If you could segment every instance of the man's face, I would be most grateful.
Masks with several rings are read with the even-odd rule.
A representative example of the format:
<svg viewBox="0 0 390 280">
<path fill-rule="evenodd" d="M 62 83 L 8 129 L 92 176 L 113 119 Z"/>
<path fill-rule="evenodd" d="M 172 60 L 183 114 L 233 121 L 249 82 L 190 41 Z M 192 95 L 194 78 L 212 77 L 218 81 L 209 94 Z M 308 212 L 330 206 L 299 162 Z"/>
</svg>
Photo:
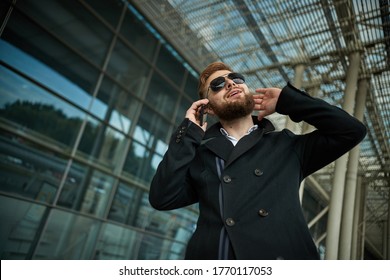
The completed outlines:
<svg viewBox="0 0 390 280">
<path fill-rule="evenodd" d="M 206 86 L 208 89 L 209 110 L 220 118 L 221 120 L 230 121 L 235 119 L 244 117 L 252 113 L 255 104 L 253 99 L 245 82 L 241 79 L 239 73 L 238 75 L 230 74 L 231 72 L 227 70 L 219 70 L 212 74 L 206 81 Z M 208 88 L 211 84 L 215 87 Z"/>
</svg>

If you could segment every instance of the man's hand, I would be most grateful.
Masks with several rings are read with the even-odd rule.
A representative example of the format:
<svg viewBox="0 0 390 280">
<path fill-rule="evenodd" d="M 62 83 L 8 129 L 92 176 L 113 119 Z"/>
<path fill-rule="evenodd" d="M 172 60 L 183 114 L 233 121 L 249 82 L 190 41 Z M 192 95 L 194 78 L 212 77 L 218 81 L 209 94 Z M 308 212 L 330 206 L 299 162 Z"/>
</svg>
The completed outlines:
<svg viewBox="0 0 390 280">
<path fill-rule="evenodd" d="M 208 99 L 200 99 L 202 100 L 195 101 L 187 111 L 185 117 L 189 119 L 191 121 L 199 126 L 205 131 L 207 127 L 207 122 L 205 122 L 201 127 L 200 125 L 200 121 L 203 116 L 200 116 L 200 112 L 201 106 L 206 105 L 210 102 L 209 101 Z M 207 113 L 207 109 L 205 109 L 206 112 L 204 113 Z"/>
<path fill-rule="evenodd" d="M 261 120 L 266 116 L 273 114 L 275 111 L 276 105 L 281 92 L 281 89 L 277 88 L 259 88 L 255 90 L 255 92 L 260 94 L 254 94 L 253 97 L 255 104 L 254 110 L 259 110 L 258 119 Z"/>
</svg>

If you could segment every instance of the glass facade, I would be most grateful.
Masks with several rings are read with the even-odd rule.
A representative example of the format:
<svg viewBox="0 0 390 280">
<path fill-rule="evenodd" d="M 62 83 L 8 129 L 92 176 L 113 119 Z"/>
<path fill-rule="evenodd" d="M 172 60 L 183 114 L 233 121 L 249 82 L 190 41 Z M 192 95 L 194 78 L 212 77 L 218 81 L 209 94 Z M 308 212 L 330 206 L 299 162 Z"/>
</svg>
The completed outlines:
<svg viewBox="0 0 390 280">
<path fill-rule="evenodd" d="M 26 0 L 16 2 L 2 1 L 0 49 L 0 190 L 1 225 L 0 252 L 1 259 L 182 259 L 185 246 L 195 226 L 198 211 L 194 207 L 168 212 L 160 212 L 151 208 L 148 201 L 148 188 L 152 177 L 167 148 L 167 141 L 174 128 L 181 122 L 187 107 L 196 96 L 197 78 L 189 68 L 127 1 Z"/>
<path fill-rule="evenodd" d="M 153 175 L 166 150 L 171 133 L 182 120 L 188 107 L 197 98 L 197 78 L 195 73 L 127 1 L 113 0 L 25 0 L 21 1 L 1 1 L 0 62 L 0 258 L 6 259 L 183 259 L 186 244 L 194 229 L 197 217 L 197 206 L 166 212 L 157 211 L 150 207 L 148 200 L 148 188 Z"/>
</svg>

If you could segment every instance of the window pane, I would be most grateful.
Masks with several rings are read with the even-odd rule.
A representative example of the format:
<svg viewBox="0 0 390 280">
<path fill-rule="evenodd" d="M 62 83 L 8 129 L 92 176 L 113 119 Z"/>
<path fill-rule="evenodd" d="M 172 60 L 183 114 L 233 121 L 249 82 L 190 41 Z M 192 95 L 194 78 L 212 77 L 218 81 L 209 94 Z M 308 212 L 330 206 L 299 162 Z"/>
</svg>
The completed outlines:
<svg viewBox="0 0 390 280">
<path fill-rule="evenodd" d="M 131 93 L 109 79 L 105 78 L 100 88 L 97 96 L 92 105 L 92 111 L 102 120 L 126 134 L 128 133 L 132 122 L 139 113 L 141 107 L 141 103 L 136 98 L 131 95 Z"/>
<path fill-rule="evenodd" d="M 125 176 L 129 174 L 131 178 L 135 179 L 143 183 L 148 184 L 153 176 L 155 172 L 151 165 L 151 154 L 149 149 L 138 142 L 132 141 L 131 146 L 126 158 L 123 169 Z"/>
<path fill-rule="evenodd" d="M 183 81 L 184 74 L 186 70 L 183 65 L 179 62 L 165 46 L 163 46 L 160 50 L 157 62 L 156 64 L 159 69 L 180 89 Z"/>
<path fill-rule="evenodd" d="M 2 260 L 13 260 L 17 259 L 21 260 L 30 258 L 34 243 L 44 212 L 46 208 L 43 206 L 14 199 L 0 196 L 0 219 L 1 223 L 0 232 L 0 255 Z"/>
<path fill-rule="evenodd" d="M 113 27 L 116 27 L 119 20 L 121 11 L 122 11 L 123 5 L 123 1 L 118 0 L 110 1 L 105 1 L 87 0 L 83 0 L 89 5 L 101 16 Z"/>
<path fill-rule="evenodd" d="M 94 119 L 89 118 L 85 127 L 79 146 L 78 155 L 86 159 L 93 159 L 97 163 L 112 170 L 116 170 L 119 166 L 118 163 L 123 161 L 123 157 L 125 156 L 127 147 L 128 139 L 121 133 L 109 127 L 105 124 Z"/>
<path fill-rule="evenodd" d="M 186 112 L 190 107 L 192 104 L 188 99 L 183 96 L 183 97 L 181 100 L 176 117 L 176 126 L 178 126 L 185 118 Z"/>
<path fill-rule="evenodd" d="M 129 42 L 141 55 L 149 61 L 152 61 L 153 56 L 157 46 L 158 46 L 158 41 L 150 32 L 145 26 L 145 24 L 140 22 L 129 9 L 126 14 L 124 21 L 121 27 L 120 33 L 124 36 L 125 40 Z"/>
<path fill-rule="evenodd" d="M 0 40 L 0 59 L 11 67 L 16 69 L 35 81 L 37 83 L 41 84 L 50 89 L 63 98 L 85 109 L 88 109 L 91 102 L 91 96 L 86 92 L 75 84 L 58 73 L 26 53 L 6 42 L 7 41 Z M 0 90 L 4 90 L 5 93 L 11 89 L 11 84 L 13 83 L 12 78 L 0 76 L 2 79 L 2 85 L 5 85 Z M 1 97 L 5 99 L 5 94 Z M 8 89 L 4 88 L 7 84 Z M 5 69 L 2 65 L 2 69 Z"/>
<path fill-rule="evenodd" d="M 90 60 L 92 63 L 102 64 L 110 42 L 112 35 L 108 28 L 104 26 L 101 22 L 88 11 L 78 1 L 72 0 L 63 1 L 59 0 L 42 0 L 38 1 L 30 0 L 26 0 L 16 4 L 20 9 L 28 14 L 35 21 L 46 28 L 49 32 L 53 33 Z M 18 30 L 22 37 L 29 40 L 36 40 L 36 46 L 49 54 L 53 54 L 53 49 L 49 49 L 50 45 L 46 44 L 41 45 L 42 41 L 40 36 L 48 36 L 41 34 L 47 31 L 41 31 L 35 35 L 40 37 L 32 38 L 22 30 Z M 55 57 L 63 60 L 63 57 Z"/>
<path fill-rule="evenodd" d="M 135 211 L 136 202 L 136 198 L 139 197 L 139 190 L 137 190 L 135 186 L 130 186 L 122 182 L 120 182 L 116 192 L 108 218 L 112 220 L 126 224 L 130 224 L 130 225 L 134 224 L 134 220 L 137 214 Z"/>
<path fill-rule="evenodd" d="M 0 119 L 7 120 L 15 125 L 32 131 L 36 137 L 43 138 L 46 142 L 51 139 L 53 144 L 67 147 L 72 147 L 74 143 L 85 115 L 86 114 L 70 105 L 61 99 L 53 95 L 25 79 L 0 66 L 0 80 L 3 84 L 0 90 L 2 94 L 0 100 Z"/>
<path fill-rule="evenodd" d="M 144 193 L 140 202 L 139 210 L 138 212 L 136 226 L 146 231 L 155 233 L 161 236 L 161 237 L 147 236 L 143 242 L 144 250 L 146 253 L 141 258 L 149 259 L 150 258 L 173 259 L 179 258 L 184 256 L 186 245 L 194 230 L 197 218 L 197 215 L 193 212 L 187 209 L 183 209 L 166 212 L 164 211 L 157 211 L 149 207 L 148 194 Z M 160 238 L 162 237 L 166 240 L 161 243 Z"/>
<path fill-rule="evenodd" d="M 99 230 L 100 222 L 92 219 L 58 210 L 53 210 L 50 214 L 45 230 L 42 234 L 41 242 L 38 245 L 33 259 L 66 260 L 72 260 L 89 259 L 93 258 L 94 251 L 93 251 Z"/>
<path fill-rule="evenodd" d="M 2 39 L 8 42 L 41 62 L 73 82 L 87 92 L 92 92 L 98 76 L 100 72 L 68 48 L 36 25 L 32 24 L 30 20 L 28 20 L 14 9 L 9 21 L 2 35 Z M 28 64 L 24 64 L 22 71 L 28 71 L 25 69 L 35 70 Z M 85 34 L 78 34 L 77 37 L 88 38 Z M 90 48 L 87 46 L 85 51 L 90 52 Z"/>
<path fill-rule="evenodd" d="M 8 193 L 15 194 L 41 201 L 52 203 L 56 194 L 59 185 L 66 166 L 66 160 L 52 151 L 48 151 L 29 141 L 11 133 L 0 130 L 0 190 Z"/>
<path fill-rule="evenodd" d="M 146 85 L 147 79 L 150 69 L 151 68 L 147 65 L 124 44 L 118 40 L 116 45 L 111 56 L 107 69 L 108 74 L 125 88 L 129 90 L 133 94 L 141 96 Z"/>
<path fill-rule="evenodd" d="M 58 204 L 62 206 L 66 207 L 86 213 L 102 217 L 105 213 L 111 193 L 114 179 L 109 175 L 93 169 L 90 167 L 86 167 L 73 162 L 70 173 L 68 176 L 67 181 L 61 193 Z"/>
<path fill-rule="evenodd" d="M 102 233 L 99 238 L 95 255 L 95 259 L 116 260 L 151 260 L 162 259 L 166 260 L 173 259 L 183 259 L 186 244 L 172 240 L 166 240 L 162 237 L 155 236 L 137 231 L 110 224 L 105 224 L 102 229 Z"/>
<path fill-rule="evenodd" d="M 102 233 L 98 241 L 97 248 L 97 253 L 95 256 L 96 259 L 124 260 L 133 259 L 137 255 L 137 251 L 139 247 L 138 242 L 142 234 L 136 231 L 118 226 L 110 224 L 106 224 L 103 226 Z"/>
<path fill-rule="evenodd" d="M 176 103 L 180 93 L 176 90 L 170 85 L 156 72 L 154 72 L 148 91 L 146 99 L 146 102 L 158 110 L 161 114 L 165 115 L 169 119 L 171 119 L 175 111 Z"/>
<path fill-rule="evenodd" d="M 195 101 L 199 99 L 198 90 L 198 78 L 196 78 L 192 75 L 189 73 L 187 77 L 187 78 L 185 86 L 185 92 L 190 98 L 190 100 Z"/>
</svg>

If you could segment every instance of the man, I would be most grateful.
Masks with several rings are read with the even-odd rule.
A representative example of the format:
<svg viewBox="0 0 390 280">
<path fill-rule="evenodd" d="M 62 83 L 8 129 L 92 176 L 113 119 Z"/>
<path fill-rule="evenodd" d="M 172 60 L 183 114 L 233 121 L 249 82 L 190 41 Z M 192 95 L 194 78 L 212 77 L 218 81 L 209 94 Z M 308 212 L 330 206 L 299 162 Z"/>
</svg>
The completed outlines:
<svg viewBox="0 0 390 280">
<path fill-rule="evenodd" d="M 302 212 L 299 197 L 299 187 L 302 179 L 335 160 L 358 144 L 365 136 L 366 130 L 364 125 L 344 111 L 321 100 L 313 98 L 289 84 L 281 90 L 277 88 L 267 88 L 257 89 L 256 94 L 251 95 L 242 75 L 235 73 L 225 64 L 217 62 L 209 65 L 200 75 L 199 92 L 201 99 L 193 103 L 186 113 L 185 119 L 174 134 L 170 142 L 168 150 L 159 166 L 151 184 L 149 199 L 152 206 L 160 210 L 168 210 L 183 207 L 198 202 L 200 211 L 197 227 L 187 246 L 186 259 L 318 259 L 319 255 L 309 231 Z M 296 135 L 287 129 L 275 133 L 272 123 L 263 117 L 275 112 L 287 115 L 295 122 L 305 121 L 318 129 L 305 135 Z M 207 123 L 200 125 L 201 116 L 198 114 L 203 106 L 207 106 L 206 113 L 218 116 L 219 122 L 207 129 Z M 260 111 L 257 117 L 251 115 L 254 110 Z"/>
</svg>

